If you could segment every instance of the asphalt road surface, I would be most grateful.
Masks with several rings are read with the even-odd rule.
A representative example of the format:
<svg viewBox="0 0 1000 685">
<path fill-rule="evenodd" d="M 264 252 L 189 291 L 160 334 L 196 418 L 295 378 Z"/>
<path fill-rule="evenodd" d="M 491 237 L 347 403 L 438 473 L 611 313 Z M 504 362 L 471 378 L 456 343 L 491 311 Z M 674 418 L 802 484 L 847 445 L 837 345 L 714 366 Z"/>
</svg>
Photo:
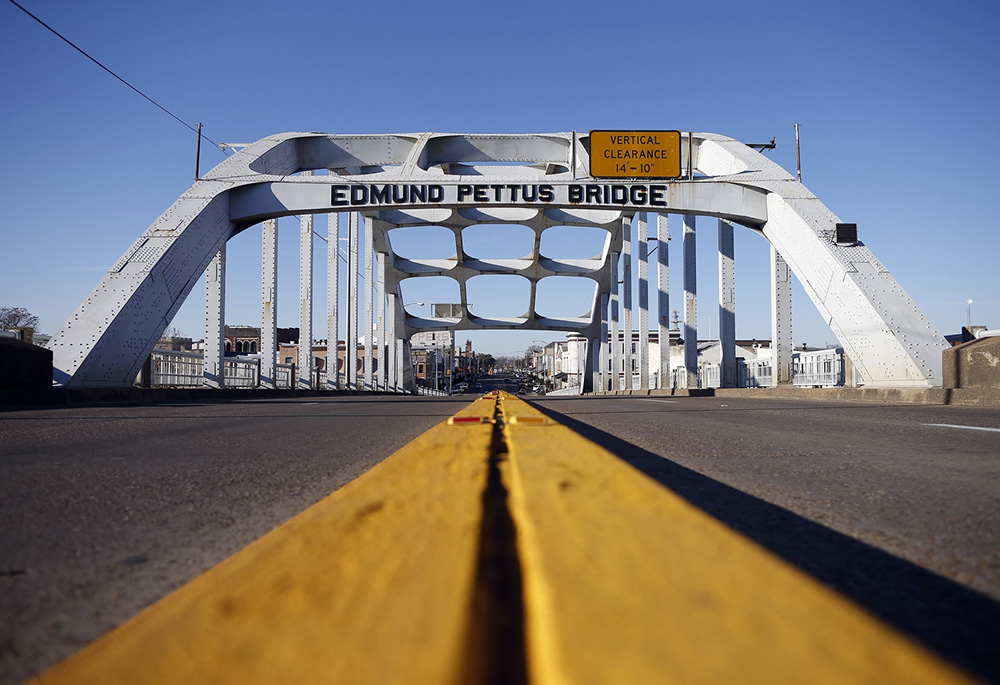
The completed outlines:
<svg viewBox="0 0 1000 685">
<path fill-rule="evenodd" d="M 0 413 L 0 683 L 20 682 L 73 652 L 346 483 L 504 379 L 486 377 L 481 390 L 450 398 L 327 396 L 151 405 L 77 406 Z M 544 398 L 528 395 L 529 400 L 699 506 L 935 650 L 985 679 L 1000 682 L 1000 414 L 996 409 L 664 397 Z"/>
<path fill-rule="evenodd" d="M 166 405 L 73 406 L 30 411 L 0 411 L 0 683 L 18 683 L 62 659 L 364 472 L 426 430 L 468 404 L 471 398 L 351 397 L 279 398 L 271 400 L 189 403 Z"/>
<path fill-rule="evenodd" d="M 1000 681 L 1000 410 L 963 407 L 821 403 L 787 400 L 614 396 L 610 397 L 530 398 L 541 408 L 729 525 L 880 616 L 889 623 L 989 681 Z"/>
</svg>

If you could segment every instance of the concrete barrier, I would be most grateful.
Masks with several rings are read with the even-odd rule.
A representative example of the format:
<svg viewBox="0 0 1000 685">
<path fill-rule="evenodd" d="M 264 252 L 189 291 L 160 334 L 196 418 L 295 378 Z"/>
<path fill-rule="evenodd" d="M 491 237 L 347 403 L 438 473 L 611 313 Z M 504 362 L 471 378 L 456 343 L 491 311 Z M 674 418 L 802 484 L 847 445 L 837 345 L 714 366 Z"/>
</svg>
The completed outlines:
<svg viewBox="0 0 1000 685">
<path fill-rule="evenodd" d="M 943 384 L 946 389 L 989 389 L 1000 390 L 1000 337 L 989 337 L 979 339 L 946 349 L 943 353 Z"/>
</svg>

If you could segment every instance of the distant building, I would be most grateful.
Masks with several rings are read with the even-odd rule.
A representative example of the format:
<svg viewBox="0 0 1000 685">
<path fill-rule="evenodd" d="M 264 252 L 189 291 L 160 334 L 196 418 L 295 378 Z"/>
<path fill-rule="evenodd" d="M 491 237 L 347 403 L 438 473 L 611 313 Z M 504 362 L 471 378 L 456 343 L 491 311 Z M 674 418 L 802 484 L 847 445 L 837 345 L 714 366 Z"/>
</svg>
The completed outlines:
<svg viewBox="0 0 1000 685">
<path fill-rule="evenodd" d="M 410 337 L 411 360 L 417 385 L 435 389 L 446 390 L 449 386 L 455 364 L 454 331 L 432 331 L 416 333 Z M 471 340 L 465 345 L 471 353 Z"/>
<path fill-rule="evenodd" d="M 191 338 L 178 336 L 162 336 L 155 346 L 156 349 L 173 351 L 192 351 L 194 347 L 194 343 Z"/>
<path fill-rule="evenodd" d="M 324 373 L 330 373 L 330 368 L 328 339 L 318 339 L 313 342 L 312 352 L 313 356 L 313 370 Z M 298 364 L 299 341 L 280 343 L 278 353 L 277 362 L 281 364 Z M 346 343 L 342 341 L 337 341 L 337 372 L 341 381 L 345 382 L 345 363 L 347 355 Z M 365 353 L 365 345 L 359 341 L 355 369 L 355 378 L 359 378 L 363 373 L 363 365 Z M 379 369 L 380 349 L 377 345 L 373 351 L 373 373 L 378 373 Z"/>
<path fill-rule="evenodd" d="M 261 341 L 261 330 L 259 327 L 243 326 L 232 326 L 226 325 L 224 333 L 225 343 L 225 352 L 228 354 L 256 354 L 260 351 Z"/>
</svg>

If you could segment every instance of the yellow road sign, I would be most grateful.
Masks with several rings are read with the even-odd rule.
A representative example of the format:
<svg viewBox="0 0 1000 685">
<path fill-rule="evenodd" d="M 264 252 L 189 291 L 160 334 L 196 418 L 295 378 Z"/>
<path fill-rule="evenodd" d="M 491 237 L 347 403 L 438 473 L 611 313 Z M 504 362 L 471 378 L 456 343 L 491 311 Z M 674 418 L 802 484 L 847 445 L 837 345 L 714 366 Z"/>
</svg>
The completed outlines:
<svg viewBox="0 0 1000 685">
<path fill-rule="evenodd" d="M 681 176 L 681 132 L 675 130 L 643 131 L 591 130 L 590 135 L 590 171 L 592 177 L 623 178 L 677 178 Z"/>
</svg>

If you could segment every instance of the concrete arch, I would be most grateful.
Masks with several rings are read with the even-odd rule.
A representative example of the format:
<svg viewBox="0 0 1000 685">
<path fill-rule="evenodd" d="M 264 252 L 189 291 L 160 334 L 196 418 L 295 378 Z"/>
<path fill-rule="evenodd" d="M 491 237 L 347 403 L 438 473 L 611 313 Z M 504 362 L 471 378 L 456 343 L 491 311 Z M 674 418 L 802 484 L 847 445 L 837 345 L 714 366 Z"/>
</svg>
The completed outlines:
<svg viewBox="0 0 1000 685">
<path fill-rule="evenodd" d="M 940 385 L 943 338 L 865 245 L 838 246 L 832 237 L 838 218 L 789 174 L 762 155 L 732 139 L 714 134 L 690 134 L 690 145 L 682 145 L 682 165 L 692 171 L 688 179 L 657 183 L 632 178 L 616 183 L 589 177 L 589 136 L 572 133 L 529 135 L 465 135 L 426 133 L 358 136 L 287 132 L 262 139 L 229 158 L 195 183 L 137 239 L 48 343 L 54 354 L 54 381 L 69 386 L 130 386 L 155 344 L 201 275 L 230 238 L 254 224 L 274 217 L 333 212 L 360 212 L 375 229 L 376 251 L 389 252 L 384 232 L 399 226 L 441 225 L 456 229 L 479 223 L 519 223 L 537 231 L 532 258 L 505 265 L 462 262 L 448 274 L 465 280 L 478 273 L 517 273 L 535 281 L 547 275 L 582 275 L 599 283 L 590 321 L 547 321 L 531 312 L 518 322 L 462 320 L 448 324 L 451 328 L 514 327 L 577 329 L 593 340 L 601 330 L 596 303 L 611 290 L 611 259 L 622 250 L 622 226 L 637 212 L 714 216 L 760 231 L 783 256 L 867 382 L 873 386 Z M 538 235 L 548 226 L 582 224 L 607 228 L 612 236 L 600 259 L 558 263 L 538 257 Z M 386 293 L 405 275 L 441 273 L 441 266 L 412 259 L 386 275 Z M 399 310 L 397 331 L 416 331 L 427 325 Z M 294 176 L 312 170 L 328 173 Z"/>
</svg>

